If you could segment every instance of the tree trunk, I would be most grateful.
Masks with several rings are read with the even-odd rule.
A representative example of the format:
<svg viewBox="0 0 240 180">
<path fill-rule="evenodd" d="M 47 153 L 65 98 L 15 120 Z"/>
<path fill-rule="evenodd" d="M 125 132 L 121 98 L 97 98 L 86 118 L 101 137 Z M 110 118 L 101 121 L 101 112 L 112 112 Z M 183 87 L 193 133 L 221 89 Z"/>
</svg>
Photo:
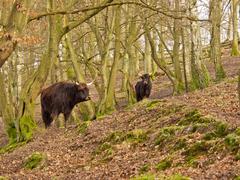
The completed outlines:
<svg viewBox="0 0 240 180">
<path fill-rule="evenodd" d="M 8 139 L 10 144 L 16 141 L 17 133 L 15 127 L 15 118 L 13 110 L 14 109 L 10 106 L 12 105 L 8 103 L 7 98 L 6 88 L 5 85 L 3 72 L 0 69 L 0 92 L 1 90 L 0 97 L 0 110 L 3 117 L 4 128 L 8 136 Z"/>
<path fill-rule="evenodd" d="M 124 58 L 124 82 L 125 90 L 127 94 L 128 104 L 131 105 L 135 103 L 136 101 L 135 92 L 132 84 L 137 71 L 136 67 L 137 62 L 137 58 L 134 49 L 134 42 L 137 37 L 137 27 L 136 20 L 133 18 L 132 18 L 129 25 L 128 29 L 126 32 L 126 46 L 125 48 L 126 54 Z"/>
<path fill-rule="evenodd" d="M 0 67 L 2 67 L 5 62 L 15 49 L 16 45 L 17 45 L 17 41 L 16 39 L 20 37 L 26 26 L 30 10 L 31 6 L 32 8 L 33 1 L 29 0 L 23 0 L 21 1 L 15 1 L 11 3 L 6 2 L 2 4 L 6 7 L 3 7 L 3 12 L 1 12 L 1 17 L 0 24 L 4 25 L 3 35 L 0 35 Z M 25 10 L 26 11 L 22 11 L 18 10 L 19 3 L 18 5 L 19 2 L 23 8 L 24 6 Z"/>
<path fill-rule="evenodd" d="M 173 93 L 174 93 L 178 86 L 178 84 L 177 80 L 176 80 L 174 75 L 167 66 L 165 61 L 163 60 L 165 59 L 160 59 L 159 61 L 159 59 L 156 52 L 156 49 L 154 41 L 149 32 L 148 26 L 149 25 L 145 24 L 144 29 L 145 29 L 145 33 L 146 33 L 150 44 L 151 50 L 151 54 L 153 59 L 157 65 L 167 76 L 171 82 L 173 86 Z"/>
<path fill-rule="evenodd" d="M 21 141 L 28 140 L 32 138 L 33 132 L 36 127 L 36 124 L 34 118 L 34 103 L 40 92 L 40 91 L 44 84 L 51 69 L 53 62 L 56 61 L 58 54 L 58 45 L 60 41 L 61 37 L 61 33 L 58 28 L 60 21 L 59 20 L 60 16 L 49 16 L 49 39 L 48 48 L 42 58 L 39 66 L 37 70 L 27 81 L 24 85 L 20 97 L 20 104 L 17 125 L 18 135 L 18 140 Z M 48 0 L 48 9 L 55 10 L 55 4 L 53 0 Z"/>
<path fill-rule="evenodd" d="M 174 31 L 173 38 L 174 42 L 173 51 L 173 61 L 174 65 L 175 77 L 177 81 L 177 85 L 176 90 L 177 93 L 181 93 L 182 92 L 184 88 L 182 75 L 180 63 L 180 58 L 179 60 L 180 54 L 179 55 L 180 49 L 180 44 L 181 26 L 181 20 L 177 19 L 174 19 Z M 180 9 L 180 4 L 179 0 L 175 0 L 175 5 L 176 17 L 179 13 Z"/>
<path fill-rule="evenodd" d="M 145 40 L 145 44 L 144 59 L 144 73 L 146 73 L 151 74 L 152 72 L 152 66 L 151 55 L 151 51 L 149 42 L 147 38 L 147 37 L 146 33 L 144 36 Z"/>
<path fill-rule="evenodd" d="M 233 19 L 232 17 L 233 23 L 233 35 L 232 48 L 231 55 L 234 56 L 239 56 L 240 54 L 239 48 L 238 45 L 238 14 L 237 16 L 238 12 L 238 7 L 239 1 L 237 0 L 232 0 L 233 14 Z"/>
<path fill-rule="evenodd" d="M 208 86 L 210 78 L 207 70 L 205 67 L 205 65 L 201 62 L 200 57 L 200 55 L 196 55 L 201 53 L 201 49 L 199 43 L 201 43 L 201 40 L 198 41 L 200 34 L 196 32 L 199 32 L 198 26 L 196 27 L 193 26 L 194 22 L 190 22 L 190 28 L 191 46 L 191 73 L 192 79 L 191 77 L 192 83 L 192 90 L 197 89 L 202 89 Z"/>
<path fill-rule="evenodd" d="M 211 26 L 212 24 L 211 31 L 211 40 L 210 45 L 211 49 L 210 56 L 211 60 L 214 62 L 215 68 L 215 75 L 216 81 L 219 81 L 226 77 L 222 64 L 221 59 L 221 53 L 220 38 L 220 34 L 221 16 L 222 18 L 221 12 L 221 8 L 222 0 L 211 0 L 210 3 L 210 12 Z"/>
<path fill-rule="evenodd" d="M 121 36 L 120 32 L 121 28 L 120 26 L 121 14 L 121 8 L 122 7 L 118 6 L 116 7 L 115 8 L 115 13 L 114 17 L 115 19 L 114 23 L 115 31 L 115 45 L 114 58 L 111 70 L 109 77 L 109 83 L 108 81 L 107 91 L 105 91 L 104 97 L 99 107 L 98 111 L 98 115 L 104 114 L 115 110 L 116 101 L 115 98 L 115 89 L 117 73 L 118 68 L 120 60 L 120 46 L 121 48 L 120 40 Z"/>
</svg>

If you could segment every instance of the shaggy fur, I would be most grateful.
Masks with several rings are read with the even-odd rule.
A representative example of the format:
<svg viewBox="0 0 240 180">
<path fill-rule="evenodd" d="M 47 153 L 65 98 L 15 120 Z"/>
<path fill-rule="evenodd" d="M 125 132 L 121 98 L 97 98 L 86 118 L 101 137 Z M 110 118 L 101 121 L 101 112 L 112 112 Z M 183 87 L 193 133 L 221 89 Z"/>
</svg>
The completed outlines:
<svg viewBox="0 0 240 180">
<path fill-rule="evenodd" d="M 152 83 L 150 77 L 150 75 L 149 74 L 145 74 L 140 77 L 141 79 L 141 81 L 138 81 L 135 86 L 135 89 L 137 101 L 141 101 L 142 99 L 146 97 L 147 99 L 150 95 L 152 87 Z"/>
<path fill-rule="evenodd" d="M 61 113 L 63 113 L 65 121 L 66 122 L 69 117 L 74 106 L 78 103 L 85 101 L 90 100 L 89 95 L 89 90 L 86 84 L 82 83 L 78 84 L 66 82 L 59 82 L 52 85 L 45 89 L 41 92 L 41 104 L 42 118 L 46 128 L 49 127 L 53 120 Z"/>
</svg>

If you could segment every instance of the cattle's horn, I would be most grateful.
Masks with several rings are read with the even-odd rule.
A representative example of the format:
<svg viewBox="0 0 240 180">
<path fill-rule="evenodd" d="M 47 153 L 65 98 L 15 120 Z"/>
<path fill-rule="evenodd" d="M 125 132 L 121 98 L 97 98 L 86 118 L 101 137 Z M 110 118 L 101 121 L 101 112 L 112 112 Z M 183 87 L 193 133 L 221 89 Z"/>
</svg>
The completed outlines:
<svg viewBox="0 0 240 180">
<path fill-rule="evenodd" d="M 92 82 L 88 83 L 87 82 L 87 86 L 89 86 L 93 84 L 94 80 Z"/>
<path fill-rule="evenodd" d="M 94 80 L 92 82 L 88 83 L 86 83 L 88 87 L 89 86 L 92 85 L 96 79 L 97 75 L 97 74 L 96 72 Z"/>
<path fill-rule="evenodd" d="M 76 81 L 75 84 L 78 85 L 80 84 Z"/>
</svg>

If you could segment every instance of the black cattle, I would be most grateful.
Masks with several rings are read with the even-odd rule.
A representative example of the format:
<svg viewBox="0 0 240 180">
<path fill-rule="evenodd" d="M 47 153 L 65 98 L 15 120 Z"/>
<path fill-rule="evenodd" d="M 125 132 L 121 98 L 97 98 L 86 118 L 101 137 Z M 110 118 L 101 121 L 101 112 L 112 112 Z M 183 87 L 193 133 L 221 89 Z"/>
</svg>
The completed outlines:
<svg viewBox="0 0 240 180">
<path fill-rule="evenodd" d="M 149 74 L 145 74 L 141 76 L 140 75 L 141 81 L 138 81 L 135 86 L 135 89 L 137 101 L 139 101 L 146 97 L 147 98 L 149 97 L 151 92 L 152 87 L 151 78 L 150 80 L 151 76 Z"/>
<path fill-rule="evenodd" d="M 49 127 L 53 120 L 61 113 L 63 113 L 65 121 L 66 126 L 66 122 L 70 115 L 73 108 L 76 104 L 81 102 L 90 100 L 89 94 L 89 90 L 87 86 L 87 84 L 83 83 L 78 84 L 74 83 L 64 82 L 59 82 L 52 85 L 45 89 L 41 92 L 41 104 L 42 118 L 44 122 L 46 128 Z"/>
</svg>

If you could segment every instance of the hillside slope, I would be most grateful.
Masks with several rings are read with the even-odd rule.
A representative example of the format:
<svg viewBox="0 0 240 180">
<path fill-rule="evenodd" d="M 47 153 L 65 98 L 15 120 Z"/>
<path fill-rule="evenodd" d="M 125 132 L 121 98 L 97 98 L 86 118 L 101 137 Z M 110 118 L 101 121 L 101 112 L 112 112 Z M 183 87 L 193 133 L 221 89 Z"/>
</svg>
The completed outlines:
<svg viewBox="0 0 240 180">
<path fill-rule="evenodd" d="M 236 74 L 240 63 L 240 59 L 226 57 L 223 62 L 227 73 L 228 79 L 218 84 L 214 84 L 203 90 L 196 91 L 179 96 L 167 97 L 172 91 L 165 77 L 158 77 L 153 83 L 153 91 L 149 100 L 145 100 L 130 107 L 126 108 L 93 122 L 85 122 L 78 126 L 69 125 L 67 129 L 60 129 L 53 126 L 47 130 L 39 128 L 33 140 L 27 144 L 11 152 L 0 155 L 0 179 L 4 177 L 12 179 L 126 179 L 137 177 L 136 179 L 174 179 L 188 177 L 192 179 L 233 179 L 240 175 L 240 132 L 239 128 L 240 122 L 240 110 L 236 91 L 237 85 Z M 6 137 L 0 130 L 0 145 L 6 143 Z M 214 75 L 212 67 L 208 66 L 212 76 Z M 2 123 L 0 123 L 0 129 L 2 129 Z"/>
<path fill-rule="evenodd" d="M 145 100 L 133 106 L 112 114 L 96 121 L 83 123 L 79 126 L 69 126 L 67 130 L 59 129 L 54 126 L 46 130 L 40 129 L 35 138 L 26 145 L 19 148 L 12 152 L 6 154 L 0 155 L 0 175 L 12 179 L 128 179 L 132 177 L 144 175 L 149 178 L 157 177 L 160 179 L 165 179 L 175 174 L 180 174 L 193 179 L 233 179 L 240 174 L 240 129 L 235 127 L 239 124 L 239 110 L 235 88 L 236 84 L 236 78 L 232 78 L 209 88 L 184 95 L 170 98 L 150 100 Z M 42 155 L 40 165 L 34 168 L 35 164 L 31 166 L 27 160 L 32 154 L 37 152 Z"/>
</svg>

